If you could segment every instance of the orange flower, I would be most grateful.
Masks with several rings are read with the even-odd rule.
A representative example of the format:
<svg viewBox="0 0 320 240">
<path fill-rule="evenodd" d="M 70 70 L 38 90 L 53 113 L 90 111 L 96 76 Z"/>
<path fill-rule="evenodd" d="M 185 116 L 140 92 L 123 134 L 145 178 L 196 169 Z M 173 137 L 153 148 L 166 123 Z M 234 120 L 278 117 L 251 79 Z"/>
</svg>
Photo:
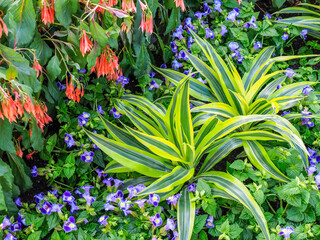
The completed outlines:
<svg viewBox="0 0 320 240">
<path fill-rule="evenodd" d="M 241 4 L 242 0 L 238 0 L 239 6 Z"/>
<path fill-rule="evenodd" d="M 20 143 L 19 141 L 16 147 L 16 155 L 20 157 L 21 159 L 23 157 L 23 153 L 20 145 Z"/>
<path fill-rule="evenodd" d="M 79 83 L 77 85 L 76 89 L 74 89 L 73 81 L 71 77 L 70 81 L 70 85 L 68 82 L 68 78 L 66 78 L 66 96 L 70 99 L 76 102 L 80 102 L 80 99 L 84 94 L 83 86 Z"/>
<path fill-rule="evenodd" d="M 34 58 L 33 65 L 33 70 L 34 68 L 37 72 L 37 76 L 38 78 L 40 71 L 42 74 L 42 68 L 40 64 L 39 63 L 36 58 Z"/>
<path fill-rule="evenodd" d="M 29 161 L 29 159 L 33 159 L 33 154 L 36 152 L 34 151 L 26 155 L 26 157 Z"/>
<path fill-rule="evenodd" d="M 117 0 L 109 0 L 107 4 L 108 7 L 114 7 L 112 6 L 117 5 Z"/>
<path fill-rule="evenodd" d="M 50 5 L 47 1 L 47 0 L 42 0 L 41 13 L 41 17 L 43 22 L 47 25 L 47 23 L 54 23 L 54 0 L 49 0 L 51 3 Z"/>
<path fill-rule="evenodd" d="M 133 0 L 122 0 L 122 2 L 121 6 L 123 11 L 137 12 L 136 11 L 136 7 Z"/>
<path fill-rule="evenodd" d="M 180 7 L 181 7 L 181 10 L 184 11 L 186 10 L 184 3 L 184 0 L 174 0 L 177 8 Z"/>
<path fill-rule="evenodd" d="M 139 0 L 139 3 L 141 8 L 143 12 L 147 9 L 147 5 L 143 3 Z"/>
<path fill-rule="evenodd" d="M 91 51 L 93 45 L 91 41 L 89 39 L 86 34 L 86 31 L 84 30 L 82 30 L 82 36 L 80 40 L 80 50 L 83 56 L 87 53 L 85 52 L 90 52 L 90 49 Z"/>
<path fill-rule="evenodd" d="M 0 108 L 0 117 L 3 121 L 4 119 L 4 117 L 2 112 Z"/>
<path fill-rule="evenodd" d="M 141 23 L 140 27 L 142 31 L 146 31 L 148 33 L 152 34 L 153 32 L 153 17 L 151 12 L 149 12 L 146 14 L 143 12 L 142 14 Z"/>
<path fill-rule="evenodd" d="M 130 30 L 130 29 L 126 24 L 125 22 L 122 22 L 121 27 L 121 31 L 124 32 L 128 33 Z"/>
<path fill-rule="evenodd" d="M 9 121 L 10 122 L 16 122 L 16 119 L 18 115 L 17 111 L 17 107 L 16 107 L 15 103 L 10 95 L 5 98 L 4 99 L 1 103 L 2 108 L 3 112 L 3 114 Z"/>
<path fill-rule="evenodd" d="M 8 29 L 2 18 L 0 16 L 0 22 L 2 23 L 2 27 L 0 23 L 0 39 L 2 36 L 2 32 L 4 32 L 8 37 Z M 1 15 L 3 14 L 3 13 L 0 9 Z"/>
<path fill-rule="evenodd" d="M 30 113 L 31 114 L 35 115 L 35 110 L 34 105 L 32 101 L 28 95 L 27 94 L 24 98 L 24 101 L 23 106 L 26 112 Z"/>
<path fill-rule="evenodd" d="M 104 76 L 110 81 L 111 80 L 116 80 L 120 76 L 121 70 L 118 63 L 118 59 L 114 52 L 111 50 L 109 46 L 106 46 L 100 56 L 96 58 L 96 63 L 94 67 L 92 67 L 91 72 L 97 72 L 97 77 Z"/>
<path fill-rule="evenodd" d="M 35 106 L 35 112 L 36 114 L 34 115 L 37 121 L 37 125 L 42 129 L 42 133 L 43 131 L 44 125 L 52 121 L 51 117 L 45 112 L 47 112 L 47 108 L 45 104 L 43 103 L 39 103 L 38 101 Z"/>
</svg>

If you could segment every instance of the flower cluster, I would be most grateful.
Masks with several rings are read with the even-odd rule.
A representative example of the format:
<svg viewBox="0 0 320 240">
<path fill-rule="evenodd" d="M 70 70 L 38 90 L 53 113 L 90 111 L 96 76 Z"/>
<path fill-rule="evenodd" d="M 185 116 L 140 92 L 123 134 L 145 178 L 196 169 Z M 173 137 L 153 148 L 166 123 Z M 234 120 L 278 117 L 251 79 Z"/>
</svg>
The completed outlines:
<svg viewBox="0 0 320 240">
<path fill-rule="evenodd" d="M 84 95 L 84 88 L 82 84 L 81 84 L 78 80 L 76 85 L 74 85 L 74 79 L 71 75 L 70 80 L 70 84 L 67 76 L 66 81 L 66 95 L 67 97 L 75 102 L 80 102 L 80 98 Z"/>
<path fill-rule="evenodd" d="M 54 23 L 54 16 L 55 12 L 54 7 L 54 0 L 42 0 L 41 3 L 41 18 L 44 24 L 50 23 Z"/>
<path fill-rule="evenodd" d="M 139 0 L 140 6 L 142 10 L 142 12 L 140 28 L 142 31 L 146 31 L 147 33 L 152 34 L 153 32 L 153 18 L 152 13 L 146 4 L 143 3 Z"/>
<path fill-rule="evenodd" d="M 81 31 L 82 35 L 82 36 L 80 40 L 80 50 L 83 56 L 87 53 L 85 52 L 90 52 L 92 48 L 93 44 L 92 43 L 87 36 L 87 32 L 84 30 Z"/>
</svg>

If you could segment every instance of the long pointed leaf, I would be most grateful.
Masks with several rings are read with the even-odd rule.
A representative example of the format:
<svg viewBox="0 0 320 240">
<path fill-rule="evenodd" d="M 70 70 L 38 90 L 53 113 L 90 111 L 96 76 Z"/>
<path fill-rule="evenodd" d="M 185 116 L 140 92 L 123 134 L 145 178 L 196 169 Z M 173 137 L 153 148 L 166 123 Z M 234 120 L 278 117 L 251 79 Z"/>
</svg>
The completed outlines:
<svg viewBox="0 0 320 240">
<path fill-rule="evenodd" d="M 181 196 L 178 201 L 177 208 L 177 219 L 179 236 L 179 240 L 190 240 L 192 235 L 194 225 L 195 215 L 195 202 L 192 201 L 193 195 L 192 193 L 187 191 L 187 187 L 181 192 Z"/>
</svg>

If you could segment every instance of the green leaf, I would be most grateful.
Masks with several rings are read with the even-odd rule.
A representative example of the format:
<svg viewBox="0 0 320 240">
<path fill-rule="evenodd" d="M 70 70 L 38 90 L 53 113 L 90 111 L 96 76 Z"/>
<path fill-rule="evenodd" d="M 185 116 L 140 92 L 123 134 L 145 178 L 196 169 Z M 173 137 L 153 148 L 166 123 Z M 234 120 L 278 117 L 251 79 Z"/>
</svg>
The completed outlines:
<svg viewBox="0 0 320 240">
<path fill-rule="evenodd" d="M 13 2 L 7 12 L 11 15 L 13 21 L 8 21 L 11 23 L 8 27 L 12 40 L 15 44 L 15 46 L 24 46 L 28 44 L 32 41 L 35 32 L 36 24 L 36 16 L 35 11 L 32 0 L 18 0 Z"/>
<path fill-rule="evenodd" d="M 42 130 L 38 127 L 37 122 L 37 121 L 34 117 L 32 121 L 33 122 L 32 131 L 31 140 L 31 144 L 34 150 L 39 151 L 41 151 L 44 143 L 44 141 L 42 137 Z"/>
<path fill-rule="evenodd" d="M 61 240 L 61 239 L 57 230 L 54 230 L 53 234 L 51 236 L 50 240 Z"/>
<path fill-rule="evenodd" d="M 18 75 L 18 73 L 15 67 L 11 66 L 6 70 L 6 77 L 8 80 L 12 80 L 16 78 Z"/>
<path fill-rule="evenodd" d="M 14 145 L 12 141 L 12 133 L 13 125 L 9 123 L 9 122 L 5 117 L 4 120 L 0 119 L 0 133 L 1 131 L 0 138 L 0 149 L 4 150 L 2 151 L 7 151 L 13 153 L 15 153 L 15 150 Z"/>
<path fill-rule="evenodd" d="M 30 235 L 28 236 L 27 240 L 39 240 L 41 235 L 41 232 L 43 231 L 37 231 L 35 232 L 34 232 Z"/>
<path fill-rule="evenodd" d="M 165 35 L 177 28 L 179 27 L 177 26 L 179 26 L 181 22 L 180 17 L 180 10 L 178 8 L 174 8 L 171 12 L 170 18 L 169 19 L 168 24 L 165 31 L 164 35 Z"/>
<path fill-rule="evenodd" d="M 54 4 L 55 10 L 55 15 L 58 20 L 64 27 L 69 28 L 69 26 L 71 23 L 71 16 L 77 11 L 78 7 L 78 1 L 76 0 L 55 0 Z"/>
<path fill-rule="evenodd" d="M 195 217 L 195 221 L 194 226 L 193 234 L 198 234 L 203 228 L 206 223 L 206 220 L 208 216 L 207 214 L 203 215 L 199 215 Z"/>
<path fill-rule="evenodd" d="M 230 165 L 230 169 L 231 168 L 238 170 L 242 170 L 245 169 L 245 166 L 243 161 L 241 160 L 236 160 Z"/>
<path fill-rule="evenodd" d="M 195 217 L 195 202 L 190 200 L 194 197 L 192 193 L 187 191 L 187 187 L 181 192 L 181 196 L 178 201 L 177 208 L 177 213 L 178 211 L 177 218 L 178 225 L 179 239 L 182 240 L 190 240 L 192 235 L 194 225 Z"/>
<path fill-rule="evenodd" d="M 282 6 L 286 1 L 287 0 L 274 0 L 273 3 L 278 7 L 276 8 L 281 8 Z"/>
<path fill-rule="evenodd" d="M 140 51 L 138 57 L 137 55 L 137 59 L 134 74 L 137 77 L 139 77 L 150 72 L 150 58 L 145 45 L 143 43 L 140 48 Z"/>
<path fill-rule="evenodd" d="M 60 223 L 60 219 L 58 215 L 59 214 L 53 213 L 51 213 L 51 214 L 47 216 L 47 220 L 48 228 L 49 231 L 55 227 Z"/>
<path fill-rule="evenodd" d="M 55 54 L 50 60 L 48 63 L 47 68 L 48 73 L 49 73 L 53 80 L 55 80 L 60 74 L 61 73 L 60 62 L 57 56 Z"/>
<path fill-rule="evenodd" d="M 90 31 L 93 37 L 98 43 L 101 47 L 105 47 L 106 46 L 108 42 L 108 38 L 106 34 L 106 32 L 99 24 L 94 21 L 91 21 L 90 24 Z"/>
<path fill-rule="evenodd" d="M 267 29 L 263 30 L 260 34 L 263 36 L 270 37 L 279 36 L 278 32 L 277 31 L 274 27 L 268 27 Z"/>
<path fill-rule="evenodd" d="M 207 195 L 205 196 L 210 196 L 211 194 L 211 188 L 207 183 L 200 179 L 199 178 L 196 189 L 202 196 L 202 192 L 203 192 Z"/>
</svg>

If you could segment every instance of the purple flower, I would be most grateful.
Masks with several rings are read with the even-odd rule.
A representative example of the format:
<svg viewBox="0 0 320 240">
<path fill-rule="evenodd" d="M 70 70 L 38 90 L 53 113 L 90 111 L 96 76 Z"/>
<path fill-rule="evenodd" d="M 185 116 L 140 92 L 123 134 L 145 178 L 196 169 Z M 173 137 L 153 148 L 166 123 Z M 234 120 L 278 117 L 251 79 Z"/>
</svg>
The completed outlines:
<svg viewBox="0 0 320 240">
<path fill-rule="evenodd" d="M 6 238 L 5 236 L 4 240 L 17 240 L 17 238 L 13 235 L 11 233 L 7 233 Z"/>
<path fill-rule="evenodd" d="M 166 64 L 162 64 L 161 63 L 160 68 L 165 69 L 167 69 L 167 65 Z"/>
<path fill-rule="evenodd" d="M 130 204 L 131 202 L 127 200 L 120 200 L 118 206 L 119 204 L 119 208 L 124 212 L 125 216 L 127 216 L 129 212 L 130 213 L 132 212 L 129 210 L 131 206 L 134 206 Z"/>
<path fill-rule="evenodd" d="M 293 77 L 296 73 L 293 69 L 289 68 L 287 68 L 285 74 L 285 76 L 289 78 Z"/>
<path fill-rule="evenodd" d="M 190 49 L 192 45 L 193 42 L 194 44 L 194 40 L 190 35 L 187 42 L 188 49 L 189 48 Z"/>
<path fill-rule="evenodd" d="M 173 235 L 174 237 L 170 240 L 178 240 L 179 238 L 179 233 L 177 231 L 173 231 Z"/>
<path fill-rule="evenodd" d="M 253 16 L 252 16 L 249 22 L 244 24 L 245 29 L 246 28 L 249 28 L 251 25 L 253 28 L 257 28 L 258 27 L 255 22 L 256 20 L 257 19 Z"/>
<path fill-rule="evenodd" d="M 171 196 L 170 196 L 166 199 L 168 202 L 168 206 L 169 204 L 176 205 L 179 198 L 180 198 L 181 194 L 176 194 Z"/>
<path fill-rule="evenodd" d="M 261 42 L 257 41 L 259 42 L 254 43 L 254 49 L 256 50 L 260 48 L 262 48 L 262 46 Z"/>
<path fill-rule="evenodd" d="M 312 115 L 312 113 L 306 110 L 302 110 L 304 111 L 300 111 L 300 113 L 306 116 Z"/>
<path fill-rule="evenodd" d="M 39 209 L 41 213 L 46 215 L 50 215 L 52 210 L 52 204 L 46 201 L 44 201 Z"/>
<path fill-rule="evenodd" d="M 72 196 L 71 192 L 70 192 L 67 190 L 63 193 L 62 198 L 63 202 L 71 203 L 76 199 Z"/>
<path fill-rule="evenodd" d="M 68 148 L 72 148 L 71 147 L 76 145 L 74 140 L 73 139 L 72 135 L 67 133 L 65 133 L 65 135 L 64 140 L 67 145 Z"/>
<path fill-rule="evenodd" d="M 65 232 L 69 232 L 77 230 L 77 227 L 75 223 L 75 218 L 72 216 L 70 216 L 67 221 L 64 222 L 63 229 Z"/>
<path fill-rule="evenodd" d="M 129 79 L 128 78 L 123 76 L 119 76 L 119 77 L 116 82 L 117 86 L 120 82 L 121 83 L 121 87 L 123 87 L 127 84 L 129 83 Z"/>
<path fill-rule="evenodd" d="M 194 108 L 194 105 L 190 102 L 189 104 L 190 110 Z"/>
<path fill-rule="evenodd" d="M 81 116 L 80 114 L 78 118 L 79 126 L 81 126 L 81 127 L 86 125 L 88 121 L 88 119 L 84 117 L 83 117 L 82 113 Z"/>
<path fill-rule="evenodd" d="M 240 57 L 241 55 L 239 51 L 237 50 L 233 50 L 235 51 L 231 53 L 232 60 L 233 59 L 237 57 Z"/>
<path fill-rule="evenodd" d="M 183 51 L 180 51 L 177 57 L 178 59 L 182 59 L 186 61 L 190 60 L 189 59 L 186 55 L 185 51 L 181 50 Z"/>
<path fill-rule="evenodd" d="M 99 178 L 107 176 L 107 173 L 104 173 L 104 171 L 99 169 L 94 170 L 96 171 L 98 175 L 98 179 Z"/>
<path fill-rule="evenodd" d="M 196 79 L 198 80 L 198 81 L 204 84 L 208 83 L 206 82 L 208 81 L 204 80 L 200 77 Z"/>
<path fill-rule="evenodd" d="M 95 144 L 92 145 L 94 149 L 101 149 Z"/>
<path fill-rule="evenodd" d="M 110 201 L 115 202 L 116 202 L 116 198 L 115 195 L 117 194 L 114 193 L 109 194 L 106 198 L 107 202 L 112 202 Z"/>
<path fill-rule="evenodd" d="M 210 7 L 209 8 L 208 3 L 204 3 L 203 5 L 204 11 L 203 15 L 205 16 L 211 13 L 212 11 Z"/>
<path fill-rule="evenodd" d="M 120 185 L 123 185 L 124 181 L 118 179 L 114 179 L 114 185 L 117 189 Z"/>
<path fill-rule="evenodd" d="M 291 113 L 291 111 L 284 111 L 281 115 L 281 116 L 285 116 Z"/>
<path fill-rule="evenodd" d="M 190 75 L 188 74 L 192 71 L 190 70 L 184 70 L 184 72 L 182 72 L 186 75 Z M 191 77 L 195 77 L 195 74 L 192 74 Z"/>
<path fill-rule="evenodd" d="M 104 113 L 105 113 L 101 106 L 102 105 L 98 105 L 97 110 L 102 116 Z"/>
<path fill-rule="evenodd" d="M 167 219 L 167 224 L 164 226 L 166 231 L 170 230 L 173 231 L 174 231 L 176 227 L 175 222 L 171 219 Z"/>
<path fill-rule="evenodd" d="M 81 156 L 81 160 L 88 163 L 93 161 L 94 152 L 90 151 L 91 152 L 85 151 Z"/>
<path fill-rule="evenodd" d="M 311 166 L 305 169 L 308 171 L 308 175 L 313 175 L 313 173 L 317 171 L 317 167 L 316 166 L 312 164 L 313 165 L 309 165 Z"/>
<path fill-rule="evenodd" d="M 196 192 L 196 184 L 194 183 L 192 183 L 188 185 L 188 191 L 191 192 Z"/>
<path fill-rule="evenodd" d="M 33 166 L 33 167 L 30 172 L 31 172 L 31 173 L 33 177 L 37 177 L 38 175 L 38 171 L 36 166 Z"/>
<path fill-rule="evenodd" d="M 311 118 L 304 118 L 300 119 L 302 120 L 302 125 L 307 125 L 308 129 L 309 128 L 314 126 L 314 124 L 311 120 Z"/>
<path fill-rule="evenodd" d="M 78 73 L 85 74 L 86 73 L 86 69 L 84 68 L 77 71 L 80 72 Z"/>
<path fill-rule="evenodd" d="M 157 207 L 160 201 L 160 196 L 156 194 L 151 194 L 150 193 L 148 202 L 151 206 L 152 203 L 156 208 L 156 205 Z"/>
<path fill-rule="evenodd" d="M 21 207 L 22 206 L 21 203 L 22 205 L 21 199 L 19 196 L 15 201 L 14 201 L 17 206 Z"/>
<path fill-rule="evenodd" d="M 114 106 L 110 111 L 110 114 L 113 114 L 113 117 L 117 119 L 121 117 L 122 116 L 121 112 L 120 114 Z"/>
<path fill-rule="evenodd" d="M 44 193 L 40 193 L 34 196 L 36 203 L 38 203 L 45 198 L 45 194 Z"/>
<path fill-rule="evenodd" d="M 289 33 L 286 32 L 285 31 L 281 37 L 284 41 L 288 39 L 289 37 Z"/>
<path fill-rule="evenodd" d="M 308 157 L 309 161 L 309 162 L 311 165 L 315 165 L 315 164 L 320 162 L 320 156 L 315 154 L 312 155 Z"/>
<path fill-rule="evenodd" d="M 228 31 L 226 26 L 225 25 L 221 25 L 221 32 L 220 32 L 223 37 Z"/>
<path fill-rule="evenodd" d="M 105 203 L 104 206 L 105 211 L 112 211 L 116 208 L 114 206 L 109 203 Z"/>
<path fill-rule="evenodd" d="M 302 91 L 303 94 L 305 95 L 309 95 L 310 90 L 311 91 L 315 91 L 309 86 L 305 87 L 304 87 Z"/>
<path fill-rule="evenodd" d="M 0 230 L 5 230 L 6 228 L 7 227 L 12 225 L 11 221 L 10 223 L 10 218 L 6 216 L 3 220 L 3 221 L 0 225 Z"/>
<path fill-rule="evenodd" d="M 154 216 L 150 217 L 150 221 L 153 223 L 154 227 L 158 227 L 162 225 L 163 221 L 162 218 L 161 218 L 159 213 L 158 213 Z"/>
<path fill-rule="evenodd" d="M 150 85 L 149 90 L 153 90 L 155 88 L 159 88 L 159 84 L 157 84 L 153 79 L 150 83 Z"/>
<path fill-rule="evenodd" d="M 206 221 L 206 227 L 209 228 L 214 228 L 215 224 L 214 226 L 213 219 L 214 221 L 213 216 L 209 216 L 207 220 Z"/>
<path fill-rule="evenodd" d="M 283 86 L 280 84 L 278 85 L 277 85 L 276 89 L 278 90 Z"/>
<path fill-rule="evenodd" d="M 242 64 L 242 62 L 244 59 L 245 58 L 241 55 L 237 57 L 239 58 L 237 60 L 238 64 Z"/>
<path fill-rule="evenodd" d="M 103 184 L 104 183 L 108 186 L 112 186 L 112 181 L 115 180 L 111 177 L 108 178 L 103 180 Z"/>
<path fill-rule="evenodd" d="M 178 48 L 176 44 L 176 41 L 174 41 L 170 43 L 171 49 L 173 53 L 178 53 Z M 152 78 L 154 77 L 155 73 L 154 74 L 152 77 L 151 76 L 150 74 L 152 73 L 149 74 L 150 78 Z"/>
<path fill-rule="evenodd" d="M 175 31 L 173 34 L 173 37 L 175 37 L 179 39 L 180 41 L 183 37 L 184 38 L 182 34 L 183 34 L 184 30 L 183 31 L 183 27 L 184 26 L 180 25 L 179 26 Z"/>
<path fill-rule="evenodd" d="M 199 11 L 198 11 L 193 15 L 199 19 L 201 19 L 203 15 L 204 14 Z"/>
<path fill-rule="evenodd" d="M 221 5 L 222 7 L 222 3 L 221 0 L 214 0 L 214 9 L 213 10 L 214 12 L 217 11 L 221 13 L 222 12 Z"/>
<path fill-rule="evenodd" d="M 109 216 L 104 215 L 100 217 L 98 221 L 100 224 L 101 225 L 107 226 L 106 225 L 109 223 L 107 221 L 108 217 Z"/>
<path fill-rule="evenodd" d="M 227 16 L 226 20 L 229 20 L 233 22 L 235 21 L 237 16 L 239 16 L 239 10 L 238 8 L 234 8 L 231 12 L 230 10 L 228 17 Z"/>
<path fill-rule="evenodd" d="M 266 13 L 263 18 L 264 19 L 271 19 L 272 18 L 271 14 L 267 13 Z"/>
<path fill-rule="evenodd" d="M 21 223 L 15 223 L 10 226 L 10 231 L 12 232 L 16 232 L 21 231 Z"/>
<path fill-rule="evenodd" d="M 62 204 L 52 204 L 51 212 L 61 212 L 63 207 L 65 206 Z"/>
<path fill-rule="evenodd" d="M 280 231 L 279 235 L 284 235 L 285 239 L 289 239 L 291 234 L 294 233 L 294 229 L 291 227 L 287 227 L 285 228 L 281 228 Z"/>
<path fill-rule="evenodd" d="M 154 78 L 156 74 L 154 72 L 150 72 L 152 73 L 149 73 L 149 77 L 152 78 Z"/>
<path fill-rule="evenodd" d="M 188 33 L 189 35 L 190 33 L 190 32 L 189 28 L 193 30 L 195 30 L 195 27 L 192 23 L 192 18 L 189 17 L 185 19 L 185 27 L 183 28 L 187 28 L 188 27 L 187 31 Z"/>
<path fill-rule="evenodd" d="M 83 112 L 82 114 L 82 118 L 83 116 L 86 120 L 87 119 L 90 117 L 90 114 L 86 112 Z"/>
<path fill-rule="evenodd" d="M 235 50 L 239 49 L 239 46 L 237 42 L 230 42 L 228 45 L 229 49 L 234 52 Z"/>
<path fill-rule="evenodd" d="M 213 39 L 214 38 L 214 34 L 209 28 L 205 28 L 205 34 L 206 32 L 205 37 L 205 38 L 209 38 Z"/>
<path fill-rule="evenodd" d="M 307 35 L 309 31 L 308 29 L 303 29 L 300 33 L 300 34 L 304 39 L 305 41 L 307 37 Z"/>
<path fill-rule="evenodd" d="M 71 214 L 75 214 L 76 212 L 76 210 L 80 210 L 79 206 L 77 206 L 75 201 L 71 202 L 69 204 L 71 208 L 70 211 Z"/>
<path fill-rule="evenodd" d="M 58 87 L 60 91 L 65 89 L 66 87 L 58 81 L 57 84 Z"/>
<path fill-rule="evenodd" d="M 317 174 L 315 177 L 315 181 L 318 186 L 320 185 L 320 174 Z"/>
<path fill-rule="evenodd" d="M 91 206 L 91 204 L 97 199 L 94 197 L 90 196 L 90 194 L 89 193 L 85 193 L 81 196 L 86 200 L 87 205 L 90 206 Z"/>
<path fill-rule="evenodd" d="M 183 67 L 183 64 L 178 62 L 176 59 L 174 60 L 173 60 L 172 64 L 172 68 L 175 70 L 177 70 L 181 67 Z"/>
<path fill-rule="evenodd" d="M 144 203 L 148 200 L 144 199 L 141 199 L 137 200 L 133 203 L 138 204 L 139 208 L 143 208 L 144 207 Z"/>
</svg>

